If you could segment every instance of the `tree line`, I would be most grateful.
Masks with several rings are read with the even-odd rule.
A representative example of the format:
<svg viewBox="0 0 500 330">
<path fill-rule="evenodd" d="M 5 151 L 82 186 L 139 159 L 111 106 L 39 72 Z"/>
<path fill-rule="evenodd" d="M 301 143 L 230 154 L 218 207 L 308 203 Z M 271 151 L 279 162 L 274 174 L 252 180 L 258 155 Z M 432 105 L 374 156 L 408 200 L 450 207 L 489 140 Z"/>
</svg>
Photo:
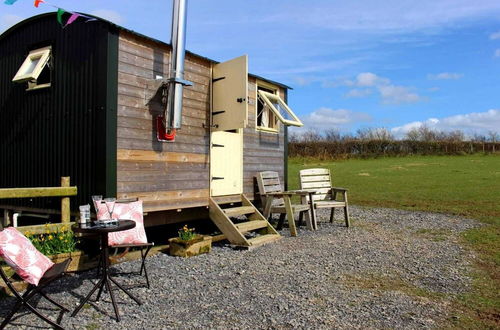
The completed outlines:
<svg viewBox="0 0 500 330">
<path fill-rule="evenodd" d="M 293 132 L 289 135 L 289 156 L 310 157 L 325 159 L 339 158 L 411 155 L 415 154 L 428 155 L 451 155 L 470 154 L 479 152 L 488 153 L 494 153 L 500 151 L 500 137 L 498 132 L 490 131 L 485 135 L 477 134 L 467 137 L 462 130 L 446 131 L 439 131 L 423 125 L 407 132 L 403 139 L 396 139 L 392 133 L 386 128 L 366 128 L 358 129 L 355 134 L 343 134 L 335 129 L 330 129 L 320 132 L 312 129 L 300 134 Z"/>
</svg>

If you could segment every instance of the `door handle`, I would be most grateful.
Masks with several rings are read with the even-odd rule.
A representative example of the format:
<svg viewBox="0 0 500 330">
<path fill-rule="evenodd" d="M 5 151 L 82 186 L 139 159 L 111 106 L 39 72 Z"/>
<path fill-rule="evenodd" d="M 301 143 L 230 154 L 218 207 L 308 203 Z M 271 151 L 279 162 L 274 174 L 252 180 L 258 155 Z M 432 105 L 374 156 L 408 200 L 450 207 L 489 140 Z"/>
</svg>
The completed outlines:
<svg viewBox="0 0 500 330">
<path fill-rule="evenodd" d="M 237 98 L 237 102 L 240 103 L 242 103 L 247 99 L 243 98 Z"/>
</svg>

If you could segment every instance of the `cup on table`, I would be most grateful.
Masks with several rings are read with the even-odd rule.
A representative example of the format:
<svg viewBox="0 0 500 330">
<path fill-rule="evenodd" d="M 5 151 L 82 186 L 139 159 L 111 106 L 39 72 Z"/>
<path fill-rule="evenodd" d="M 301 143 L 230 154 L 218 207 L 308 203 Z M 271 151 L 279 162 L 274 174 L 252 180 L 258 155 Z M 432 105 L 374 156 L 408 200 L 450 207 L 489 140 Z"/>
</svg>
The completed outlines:
<svg viewBox="0 0 500 330">
<path fill-rule="evenodd" d="M 83 205 L 79 206 L 80 214 L 80 216 L 79 223 L 82 224 L 89 222 L 90 222 L 90 206 L 88 203 L 87 205 Z"/>
</svg>

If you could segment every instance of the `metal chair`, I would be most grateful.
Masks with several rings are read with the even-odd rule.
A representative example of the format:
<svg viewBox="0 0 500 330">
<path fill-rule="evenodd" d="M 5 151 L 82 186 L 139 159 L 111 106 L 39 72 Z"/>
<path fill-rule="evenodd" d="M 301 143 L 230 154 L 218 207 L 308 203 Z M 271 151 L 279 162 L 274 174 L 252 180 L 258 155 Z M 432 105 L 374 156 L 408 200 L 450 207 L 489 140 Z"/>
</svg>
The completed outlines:
<svg viewBox="0 0 500 330">
<path fill-rule="evenodd" d="M 70 258 L 60 263 L 55 264 L 46 271 L 45 272 L 37 285 L 29 284 L 25 292 L 22 294 L 16 289 L 11 279 L 4 271 L 2 267 L 0 267 L 0 275 L 8 287 L 16 298 L 16 303 L 0 325 L 0 329 L 3 329 L 7 325 L 18 310 L 23 306 L 56 329 L 65 329 L 59 324 L 61 320 L 63 312 L 68 312 L 68 309 L 58 303 L 48 296 L 43 290 L 47 286 L 64 275 L 72 259 Z M 59 308 L 62 312 L 58 318 L 57 322 L 50 319 L 35 307 L 30 301 L 37 295 L 40 295 Z"/>
<path fill-rule="evenodd" d="M 116 275 L 126 275 L 134 273 L 139 274 L 140 276 L 144 275 L 146 282 L 146 286 L 149 290 L 150 284 L 146 266 L 146 258 L 151 249 L 155 245 L 152 242 L 136 243 L 113 244 L 110 242 L 109 248 L 124 249 L 124 251 L 116 256 L 111 258 L 119 259 L 125 256 L 132 248 L 136 248 L 140 250 L 141 256 L 141 266 L 138 272 L 126 273 L 116 273 Z M 130 219 L 143 224 L 142 201 L 135 198 L 130 199 L 124 199 L 116 200 L 115 203 L 119 205 L 118 210 L 116 204 L 113 213 L 113 217 L 120 218 L 129 218 L 130 210 L 126 207 L 119 207 L 128 204 L 140 202 L 140 209 L 136 210 L 136 216 L 141 218 L 132 217 Z M 99 215 L 103 213 L 98 212 L 98 219 L 102 218 L 105 219 L 105 218 Z M 99 260 L 99 266 L 101 266 L 102 260 Z M 145 231 L 140 234 L 145 236 Z M 98 275 L 99 273 L 100 267 L 98 267 Z M 107 208 L 103 205 L 104 209 Z M 137 229 L 141 231 L 141 228 Z"/>
</svg>

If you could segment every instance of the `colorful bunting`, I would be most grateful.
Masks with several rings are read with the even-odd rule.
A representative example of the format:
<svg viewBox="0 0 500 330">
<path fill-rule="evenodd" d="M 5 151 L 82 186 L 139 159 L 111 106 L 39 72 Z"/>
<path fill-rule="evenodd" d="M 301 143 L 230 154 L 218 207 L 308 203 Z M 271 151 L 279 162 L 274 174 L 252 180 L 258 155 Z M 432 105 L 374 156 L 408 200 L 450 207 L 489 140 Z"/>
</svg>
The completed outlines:
<svg viewBox="0 0 500 330">
<path fill-rule="evenodd" d="M 62 19 L 64 12 L 65 14 L 65 10 L 64 10 L 60 8 L 59 8 L 57 12 L 57 20 L 62 27 L 63 25 Z"/>
<path fill-rule="evenodd" d="M 5 0 L 4 3 L 5 4 L 10 5 L 14 4 L 17 0 Z"/>
<path fill-rule="evenodd" d="M 42 0 L 35 0 L 34 2 L 34 6 L 38 8 L 40 3 L 44 3 L 44 1 Z"/>
</svg>

